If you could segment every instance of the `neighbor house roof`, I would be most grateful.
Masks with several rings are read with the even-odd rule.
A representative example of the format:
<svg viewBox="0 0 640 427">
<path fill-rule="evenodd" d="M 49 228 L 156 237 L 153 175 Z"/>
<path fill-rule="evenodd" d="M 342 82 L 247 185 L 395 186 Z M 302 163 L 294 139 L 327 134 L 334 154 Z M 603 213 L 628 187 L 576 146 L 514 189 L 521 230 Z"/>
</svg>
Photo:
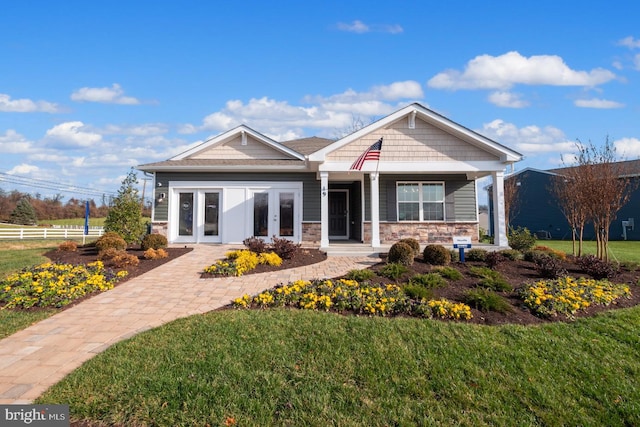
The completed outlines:
<svg viewBox="0 0 640 427">
<path fill-rule="evenodd" d="M 611 163 L 620 167 L 622 172 L 620 176 L 640 176 L 640 158 L 635 160 L 631 160 L 615 162 Z M 564 173 L 568 170 L 579 166 L 570 166 L 568 167 L 551 169 L 547 171 L 553 173 L 562 175 Z"/>
</svg>

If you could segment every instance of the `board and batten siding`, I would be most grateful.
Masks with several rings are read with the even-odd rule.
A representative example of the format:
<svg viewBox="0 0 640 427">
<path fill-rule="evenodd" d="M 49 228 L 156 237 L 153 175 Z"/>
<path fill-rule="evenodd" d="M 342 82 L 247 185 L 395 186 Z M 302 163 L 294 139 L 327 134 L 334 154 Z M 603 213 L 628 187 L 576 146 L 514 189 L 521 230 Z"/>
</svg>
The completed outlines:
<svg viewBox="0 0 640 427">
<path fill-rule="evenodd" d="M 316 179 L 316 173 L 235 173 L 231 172 L 217 173 L 173 173 L 160 172 L 156 173 L 154 201 L 155 208 L 154 213 L 154 221 L 168 221 L 168 198 L 158 204 L 159 193 L 165 193 L 168 197 L 169 193 L 169 181 L 183 181 L 240 182 L 244 181 L 287 182 L 302 182 L 303 186 L 303 221 L 320 221 L 320 181 Z"/>
<path fill-rule="evenodd" d="M 380 207 L 380 221 L 386 221 L 393 222 L 397 221 L 397 203 L 396 182 L 444 182 L 445 190 L 445 214 L 446 222 L 472 222 L 477 221 L 476 188 L 475 181 L 466 179 L 465 175 L 411 175 L 396 174 L 392 175 L 380 175 L 379 201 Z M 365 190 L 364 194 L 365 200 L 365 220 L 370 222 L 370 177 L 366 174 L 364 182 Z"/>
</svg>

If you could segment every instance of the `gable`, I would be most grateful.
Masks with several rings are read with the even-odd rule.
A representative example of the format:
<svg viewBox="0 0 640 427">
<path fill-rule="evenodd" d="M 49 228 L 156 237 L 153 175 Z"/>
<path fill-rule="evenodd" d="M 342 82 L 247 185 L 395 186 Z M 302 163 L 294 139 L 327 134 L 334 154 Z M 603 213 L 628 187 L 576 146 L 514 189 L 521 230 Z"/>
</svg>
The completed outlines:
<svg viewBox="0 0 640 427">
<path fill-rule="evenodd" d="M 346 145 L 328 154 L 326 160 L 335 161 L 353 161 L 367 148 L 381 137 L 383 137 L 383 148 L 381 152 L 381 161 L 390 162 L 435 161 L 498 161 L 499 157 L 462 140 L 431 124 L 419 118 L 415 118 L 415 127 L 409 128 L 407 119 L 402 119 Z"/>
<path fill-rule="evenodd" d="M 250 135 L 238 134 L 227 140 L 206 148 L 189 156 L 188 159 L 201 160 L 207 159 L 230 160 L 288 160 L 294 158 L 285 153 L 263 143 Z"/>
</svg>

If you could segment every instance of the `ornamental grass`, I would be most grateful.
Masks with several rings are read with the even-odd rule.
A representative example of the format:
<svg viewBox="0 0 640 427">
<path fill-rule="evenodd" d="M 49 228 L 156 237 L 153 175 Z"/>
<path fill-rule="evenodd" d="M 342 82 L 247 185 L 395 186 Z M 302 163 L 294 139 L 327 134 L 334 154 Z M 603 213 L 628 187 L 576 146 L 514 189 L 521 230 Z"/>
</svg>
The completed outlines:
<svg viewBox="0 0 640 427">
<path fill-rule="evenodd" d="M 470 307 L 461 303 L 455 303 L 445 300 L 414 300 L 408 297 L 399 286 L 392 284 L 380 285 L 346 279 L 326 280 L 300 280 L 284 285 L 280 285 L 254 296 L 245 295 L 233 301 L 233 307 L 238 308 L 256 308 L 291 307 L 306 310 L 345 312 L 375 316 L 384 316 L 405 315 L 417 317 L 459 320 L 467 320 L 472 317 Z"/>
<path fill-rule="evenodd" d="M 570 318 L 578 311 L 584 310 L 593 305 L 608 306 L 620 298 L 627 298 L 631 296 L 629 286 L 622 284 L 615 284 L 605 280 L 597 280 L 583 277 L 575 278 L 569 276 L 553 280 L 542 280 L 527 286 L 520 292 L 525 305 L 531 309 L 535 314 L 545 317 L 564 315 Z"/>
<path fill-rule="evenodd" d="M 63 307 L 80 298 L 95 292 L 102 292 L 113 288 L 116 282 L 127 275 L 127 270 L 114 273 L 104 268 L 104 264 L 100 260 L 86 265 L 79 265 L 47 263 L 32 267 L 11 275 L 0 282 L 0 303 L 4 304 L 3 308 L 59 307 Z"/>
</svg>

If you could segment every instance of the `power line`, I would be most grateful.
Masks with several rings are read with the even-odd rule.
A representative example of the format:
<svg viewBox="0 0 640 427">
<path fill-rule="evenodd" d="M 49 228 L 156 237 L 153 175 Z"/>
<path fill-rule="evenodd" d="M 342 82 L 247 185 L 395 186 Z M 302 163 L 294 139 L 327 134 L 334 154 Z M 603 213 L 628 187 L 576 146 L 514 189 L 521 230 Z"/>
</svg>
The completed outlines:
<svg viewBox="0 0 640 427">
<path fill-rule="evenodd" d="M 34 178 L 21 177 L 9 174 L 4 172 L 0 172 L 0 183 L 5 182 L 30 187 L 52 190 L 70 194 L 79 194 L 97 197 L 101 197 L 105 195 L 111 196 L 115 196 L 117 193 L 110 191 L 102 191 L 85 187 L 82 187 L 74 185 L 67 185 Z"/>
</svg>

